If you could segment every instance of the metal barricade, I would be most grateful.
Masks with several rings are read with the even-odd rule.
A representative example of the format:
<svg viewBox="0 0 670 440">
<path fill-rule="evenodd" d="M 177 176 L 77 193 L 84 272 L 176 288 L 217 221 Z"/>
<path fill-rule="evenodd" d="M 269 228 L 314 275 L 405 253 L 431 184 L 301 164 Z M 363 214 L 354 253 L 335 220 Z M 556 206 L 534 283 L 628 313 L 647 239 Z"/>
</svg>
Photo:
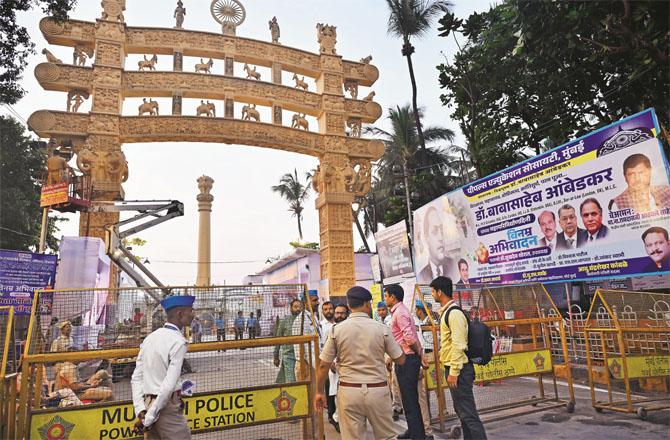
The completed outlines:
<svg viewBox="0 0 670 440">
<path fill-rule="evenodd" d="M 574 411 L 575 402 L 565 330 L 560 314 L 548 293 L 541 284 L 508 286 L 480 286 L 454 292 L 454 298 L 470 318 L 478 318 L 490 328 L 494 338 L 494 356 L 487 366 L 474 365 L 476 373 L 474 395 L 478 410 L 484 423 L 516 415 L 525 414 L 564 406 L 570 412 Z M 439 330 L 439 304 L 435 304 L 428 286 L 416 285 L 414 302 L 430 303 L 432 312 L 430 327 L 434 335 L 435 347 L 431 364 L 426 376 L 427 388 L 435 392 L 437 397 L 431 405 L 431 414 L 437 414 L 433 421 L 438 422 L 443 432 L 446 422 L 457 419 L 452 410 L 453 406 L 439 358 L 438 340 Z M 559 387 L 556 375 L 557 366 L 566 372 L 566 382 Z M 460 437 L 460 425 L 454 425 L 449 430 L 453 438 Z"/>
<path fill-rule="evenodd" d="M 135 422 L 130 382 L 140 344 L 147 335 L 164 324 L 166 317 L 157 300 L 164 294 L 196 296 L 193 315 L 199 317 L 199 325 L 193 325 L 185 332 L 190 341 L 181 377 L 195 384 L 193 396 L 184 397 L 184 411 L 194 439 L 217 438 L 236 438 L 311 439 L 323 435 L 323 424 L 313 409 L 315 382 L 315 363 L 319 348 L 317 335 L 307 333 L 304 319 L 293 318 L 288 334 L 276 335 L 290 317 L 290 302 L 296 298 L 305 298 L 306 291 L 303 285 L 242 286 L 67 290 L 37 292 L 32 311 L 26 351 L 22 363 L 18 423 L 15 438 L 92 438 L 117 440 L 135 438 L 131 428 Z M 289 351 L 306 360 L 306 365 L 299 369 L 287 357 L 280 360 L 286 374 L 279 375 L 273 360 L 275 354 Z M 71 322 L 72 332 L 66 335 L 53 328 L 52 317 Z"/>
<path fill-rule="evenodd" d="M 595 295 L 589 313 L 588 324 L 585 329 L 586 337 L 586 347 L 592 403 L 597 411 L 608 410 L 627 413 L 636 412 L 640 418 L 645 419 L 648 411 L 670 409 L 669 379 L 670 375 L 670 306 L 665 295 L 652 293 L 604 290 L 598 289 Z M 608 394 L 607 402 L 596 400 L 595 385 L 600 371 L 604 371 Z M 622 383 L 625 390 L 625 399 L 617 399 L 612 391 L 614 386 Z"/>
<path fill-rule="evenodd" d="M 2 382 L 0 385 L 0 439 L 9 438 L 14 432 L 16 420 L 15 416 L 16 402 L 16 369 L 17 365 L 16 344 L 14 330 L 14 306 L 0 306 L 0 347 L 1 351 L 0 378 Z"/>
</svg>

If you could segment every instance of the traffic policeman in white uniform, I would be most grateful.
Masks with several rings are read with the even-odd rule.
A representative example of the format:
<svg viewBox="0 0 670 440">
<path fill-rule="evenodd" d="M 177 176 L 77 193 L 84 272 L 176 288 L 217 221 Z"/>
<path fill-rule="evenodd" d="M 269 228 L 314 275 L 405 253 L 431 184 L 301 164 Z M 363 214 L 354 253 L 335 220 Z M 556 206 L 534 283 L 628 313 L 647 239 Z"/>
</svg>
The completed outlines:
<svg viewBox="0 0 670 440">
<path fill-rule="evenodd" d="M 317 411 L 322 411 L 327 401 L 324 391 L 325 381 L 332 363 L 336 358 L 339 368 L 339 385 L 337 401 L 342 440 L 351 440 L 365 438 L 366 419 L 373 429 L 375 439 L 394 439 L 399 430 L 392 420 L 391 402 L 384 359 L 386 353 L 401 366 L 405 361 L 404 353 L 394 339 L 388 327 L 372 319 L 372 296 L 368 290 L 362 287 L 356 286 L 347 291 L 347 301 L 352 312 L 349 318 L 333 327 L 320 356 L 321 361 L 318 368 L 315 406 Z"/>
<path fill-rule="evenodd" d="M 148 438 L 154 440 L 185 440 L 192 439 L 187 420 L 182 411 L 181 388 L 181 371 L 187 349 L 187 343 L 181 332 L 184 327 L 190 324 L 193 318 L 192 306 L 195 300 L 195 296 L 173 296 L 160 301 L 167 315 L 167 321 L 163 327 L 156 330 L 146 337 L 141 345 L 131 381 L 133 404 L 138 420 L 135 425 L 136 433 L 148 432 Z"/>
</svg>

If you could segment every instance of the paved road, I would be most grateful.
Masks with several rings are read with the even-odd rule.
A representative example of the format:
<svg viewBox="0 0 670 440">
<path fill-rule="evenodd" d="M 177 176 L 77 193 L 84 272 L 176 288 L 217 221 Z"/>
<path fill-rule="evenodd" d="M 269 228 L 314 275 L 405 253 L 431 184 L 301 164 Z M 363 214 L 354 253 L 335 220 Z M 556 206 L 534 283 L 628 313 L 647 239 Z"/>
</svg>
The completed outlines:
<svg viewBox="0 0 670 440">
<path fill-rule="evenodd" d="M 591 407 L 590 394 L 587 386 L 575 384 L 575 393 L 577 401 L 576 410 L 572 415 L 562 408 L 532 414 L 510 417 L 500 421 L 486 422 L 486 428 L 490 439 L 510 440 L 565 439 L 584 439 L 629 440 L 633 438 L 666 440 L 670 431 L 670 411 L 650 412 L 648 421 L 643 421 L 633 415 L 608 412 L 598 413 Z M 272 363 L 272 348 L 260 348 L 244 350 L 230 350 L 223 352 L 189 354 L 188 359 L 195 372 L 186 376 L 196 382 L 197 391 L 236 388 L 274 384 L 277 370 Z M 537 379 L 518 378 L 484 387 L 476 387 L 475 391 L 480 401 L 502 403 L 537 395 L 538 386 Z M 293 439 L 299 431 L 298 425 L 280 424 L 250 429 L 213 433 L 195 438 L 254 438 Z M 130 388 L 128 379 L 113 385 L 116 399 L 130 399 Z M 335 440 L 341 438 L 329 424 L 325 423 L 327 440 Z M 548 395 L 553 393 L 553 384 L 545 379 L 545 389 Z M 559 395 L 566 395 L 568 389 L 559 382 Z M 402 432 L 406 426 L 401 418 L 397 431 Z M 435 437 L 441 439 L 450 438 L 445 434 L 436 432 Z M 600 391 L 598 395 L 600 399 L 606 399 L 606 392 Z M 447 423 L 447 428 L 455 425 L 453 421 Z M 449 400 L 446 407 L 452 412 Z M 373 439 L 370 431 L 368 438 Z"/>
</svg>

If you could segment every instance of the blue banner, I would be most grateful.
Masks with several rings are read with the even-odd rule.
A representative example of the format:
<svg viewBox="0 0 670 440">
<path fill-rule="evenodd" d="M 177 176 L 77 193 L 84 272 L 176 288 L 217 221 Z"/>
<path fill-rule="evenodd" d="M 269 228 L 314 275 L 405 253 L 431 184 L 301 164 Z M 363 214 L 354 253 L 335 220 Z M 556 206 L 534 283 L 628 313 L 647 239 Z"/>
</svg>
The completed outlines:
<svg viewBox="0 0 670 440">
<path fill-rule="evenodd" d="M 10 250 L 0 250 L 0 306 L 14 306 L 16 315 L 30 315 L 35 290 L 53 288 L 56 272 L 57 256 Z"/>
</svg>

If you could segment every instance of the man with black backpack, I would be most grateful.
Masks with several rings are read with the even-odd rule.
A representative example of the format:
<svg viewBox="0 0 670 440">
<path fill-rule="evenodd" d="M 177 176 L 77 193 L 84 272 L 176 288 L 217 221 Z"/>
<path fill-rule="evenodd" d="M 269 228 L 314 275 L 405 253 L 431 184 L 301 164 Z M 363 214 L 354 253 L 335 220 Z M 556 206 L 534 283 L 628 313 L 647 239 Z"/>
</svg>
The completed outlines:
<svg viewBox="0 0 670 440">
<path fill-rule="evenodd" d="M 440 303 L 440 332 L 441 336 L 440 361 L 445 370 L 445 377 L 451 393 L 454 409 L 460 420 L 464 439 L 487 439 L 486 434 L 476 408 L 473 392 L 473 385 L 475 377 L 473 362 L 468 356 L 469 336 L 469 320 L 453 298 L 453 288 L 452 279 L 441 276 L 436 278 L 430 283 L 431 293 L 435 301 Z M 484 364 L 490 360 L 490 352 L 477 353 L 477 362 Z"/>
</svg>

